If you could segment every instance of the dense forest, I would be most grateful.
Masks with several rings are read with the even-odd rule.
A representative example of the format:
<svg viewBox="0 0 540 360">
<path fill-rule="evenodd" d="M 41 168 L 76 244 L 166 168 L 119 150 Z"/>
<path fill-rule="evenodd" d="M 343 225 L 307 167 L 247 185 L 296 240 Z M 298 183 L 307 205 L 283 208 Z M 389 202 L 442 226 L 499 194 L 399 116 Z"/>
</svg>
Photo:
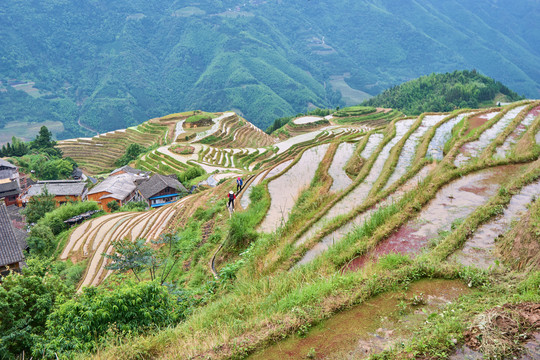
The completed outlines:
<svg viewBox="0 0 540 360">
<path fill-rule="evenodd" d="M 55 121 L 64 125 L 55 131 L 59 139 L 132 126 L 150 118 L 188 109 L 201 109 L 212 111 L 236 110 L 264 130 L 274 119 L 308 111 L 316 107 L 333 107 L 355 104 L 392 86 L 434 72 L 443 72 L 463 68 L 475 68 L 529 97 L 537 97 L 540 80 L 540 34 L 534 31 L 539 10 L 538 2 L 533 0 L 515 2 L 481 0 L 472 4 L 466 0 L 401 2 L 389 1 L 310 1 L 308 7 L 304 2 L 266 1 L 201 0 L 195 3 L 170 0 L 153 3 L 143 1 L 89 2 L 79 3 L 54 0 L 45 2 L 4 2 L 0 7 L 0 40 L 0 129 L 7 124 L 22 126 L 20 122 Z"/>
<path fill-rule="evenodd" d="M 426 112 L 448 112 L 460 108 L 478 108 L 485 104 L 491 105 L 495 102 L 510 102 L 522 99 L 523 98 L 501 83 L 474 71 L 456 71 L 452 73 L 438 74 L 432 74 L 395 86 L 364 102 L 363 105 L 398 109 L 409 115 L 416 115 Z"/>
</svg>

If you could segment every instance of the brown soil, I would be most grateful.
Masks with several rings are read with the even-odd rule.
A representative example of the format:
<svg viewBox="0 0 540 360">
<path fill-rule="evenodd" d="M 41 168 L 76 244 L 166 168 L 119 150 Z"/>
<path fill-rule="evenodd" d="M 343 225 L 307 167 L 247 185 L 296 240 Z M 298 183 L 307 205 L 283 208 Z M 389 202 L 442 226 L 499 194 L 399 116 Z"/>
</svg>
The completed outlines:
<svg viewBox="0 0 540 360">
<path fill-rule="evenodd" d="M 508 304 L 488 310 L 484 313 L 478 315 L 473 326 L 464 333 L 465 343 L 468 347 L 474 350 L 479 350 L 488 355 L 493 354 L 492 351 L 494 347 L 505 347 L 513 352 L 519 351 L 519 344 L 530 338 L 533 332 L 540 329 L 540 303 L 527 303 L 517 304 Z"/>
<path fill-rule="evenodd" d="M 471 131 L 476 128 L 480 127 L 488 121 L 488 116 L 487 118 L 486 114 L 482 114 L 468 119 L 469 125 L 468 130 L 467 130 L 465 135 L 467 135 Z M 495 110 L 493 111 L 497 111 L 499 110 Z"/>
</svg>

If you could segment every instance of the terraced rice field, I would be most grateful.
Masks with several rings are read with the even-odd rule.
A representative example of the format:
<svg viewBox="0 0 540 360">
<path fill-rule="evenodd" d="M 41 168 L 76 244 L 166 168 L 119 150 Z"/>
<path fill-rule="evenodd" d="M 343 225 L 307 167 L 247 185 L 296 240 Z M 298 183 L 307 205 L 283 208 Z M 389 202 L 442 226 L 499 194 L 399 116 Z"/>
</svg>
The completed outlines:
<svg viewBox="0 0 540 360">
<path fill-rule="evenodd" d="M 69 238 L 68 242 L 59 259 L 65 260 L 70 259 L 75 263 L 87 258 L 88 262 L 87 269 L 80 284 L 79 289 L 85 286 L 94 286 L 99 284 L 112 272 L 105 269 L 107 261 L 101 253 L 111 254 L 113 250 L 111 243 L 116 240 L 127 238 L 133 241 L 139 238 L 144 238 L 148 241 L 155 240 L 164 232 L 175 213 L 191 198 L 188 197 L 170 205 L 146 212 L 138 212 L 116 213 L 102 216 L 84 223 L 74 230 Z"/>
<path fill-rule="evenodd" d="M 205 242 L 211 234 L 212 221 L 199 227 L 205 234 L 198 246 L 210 245 L 209 279 L 220 278 L 219 269 L 239 260 L 238 276 L 253 281 L 254 287 L 232 280 L 231 290 L 205 309 L 168 334 L 184 346 L 159 356 L 212 357 L 232 358 L 250 356 L 263 359 L 338 356 L 360 358 L 380 352 L 382 347 L 416 341 L 418 327 L 439 327 L 439 305 L 464 312 L 482 291 L 491 302 L 505 291 L 497 283 L 496 292 L 483 283 L 494 274 L 461 266 L 485 269 L 514 266 L 501 259 L 497 242 L 522 214 L 533 215 L 530 205 L 540 194 L 540 152 L 536 144 L 540 139 L 540 107 L 538 102 L 525 101 L 495 110 L 470 110 L 448 114 L 424 114 L 417 118 L 399 118 L 377 129 L 342 124 L 332 119 L 333 124 L 265 146 L 223 146 L 216 141 L 205 143 L 204 137 L 191 139 L 196 152 L 192 155 L 173 154 L 165 145 L 145 157 L 144 162 L 160 172 L 167 166 L 180 171 L 196 164 L 207 166 L 207 171 L 220 170 L 211 176 L 213 183 L 239 173 L 250 179 L 240 196 L 236 213 L 218 213 L 224 219 L 223 244 Z M 111 242 L 121 237 L 154 239 L 170 228 L 187 209 L 216 203 L 235 183 L 231 180 L 207 196 L 144 213 L 118 213 L 95 219 L 74 230 L 61 257 L 78 261 L 87 258 L 89 266 L 80 287 L 99 284 L 110 274 L 100 253 L 112 253 Z M 227 249 L 227 229 L 236 219 L 249 219 L 259 233 L 246 249 Z M 230 115 L 209 136 L 219 133 L 218 139 L 232 137 L 244 125 L 234 121 Z M 258 184 L 270 199 L 268 211 L 250 204 L 249 195 Z M 344 167 L 353 154 L 362 157 L 352 179 L 345 173 Z M 189 348 L 199 332 L 208 330 L 208 343 L 197 343 L 198 349 Z M 238 318 L 238 324 L 251 320 L 250 326 L 236 333 L 231 326 Z M 252 334 L 255 340 L 236 352 L 235 347 Z M 217 318 L 222 322 L 216 325 L 197 325 L 202 320 L 212 323 Z M 184 269 L 191 267 L 201 275 L 200 268 L 186 261 Z M 408 289 L 394 293 L 388 288 L 395 285 Z M 455 343 L 444 349 L 446 356 L 455 351 Z M 287 326 L 286 340 L 280 338 L 283 323 Z M 400 358 L 403 346 L 387 350 L 400 352 L 394 358 Z M 245 262 L 239 261 L 245 253 L 252 257 Z M 272 320 L 263 312 L 272 307 Z M 414 283 L 416 278 L 439 277 Z M 518 294 L 509 289 L 507 299 Z M 227 329 L 229 338 L 223 339 L 223 329 Z M 457 300 L 461 294 L 471 298 Z"/>
<path fill-rule="evenodd" d="M 346 173 L 344 169 L 346 164 L 354 153 L 356 147 L 355 144 L 345 142 L 340 144 L 336 152 L 332 163 L 328 171 L 330 176 L 333 178 L 333 182 L 330 191 L 337 191 L 342 190 L 352 184 L 352 181 Z"/>
<path fill-rule="evenodd" d="M 530 111 L 526 116 L 522 122 L 517 126 L 511 134 L 505 141 L 505 142 L 496 149 L 496 155 L 500 158 L 506 158 L 512 146 L 519 140 L 521 135 L 525 132 L 532 123 L 537 116 L 540 116 L 540 106 L 537 106 Z"/>
<path fill-rule="evenodd" d="M 420 127 L 416 129 L 406 141 L 401 151 L 396 168 L 387 182 L 387 187 L 402 177 L 410 166 L 420 140 L 428 130 L 436 125 L 440 121 L 447 117 L 444 115 L 426 115 L 422 121 Z"/>
<path fill-rule="evenodd" d="M 59 141 L 58 146 L 63 152 L 64 156 L 73 158 L 81 167 L 91 174 L 100 173 L 110 171 L 116 168 L 115 163 L 124 153 L 129 144 L 135 143 L 147 147 L 157 144 L 162 144 L 166 142 L 169 129 L 167 126 L 150 122 L 146 122 L 135 128 L 130 128 L 126 130 L 120 130 L 98 135 L 92 138 L 84 138 Z"/>
<path fill-rule="evenodd" d="M 466 118 L 484 117 L 487 122 L 500 113 L 496 112 L 478 116 L 474 111 L 453 116 L 444 114 L 426 115 L 416 129 L 410 131 L 415 119 L 396 121 L 396 135 L 382 143 L 384 134 L 374 133 L 369 138 L 361 156 L 368 159 L 364 164 L 369 170 L 363 180 L 352 182 L 345 195 L 336 197 L 331 206 L 324 207 L 318 220 L 307 226 L 293 242 L 297 249 L 304 249 L 302 255 L 294 268 L 308 263 L 365 224 L 378 210 L 397 202 L 429 177 L 437 167 L 436 163 L 429 166 L 419 167 L 412 160 L 423 161 L 421 156 L 431 154 L 430 158 L 441 160 L 445 157 L 441 149 L 452 135 L 452 128 Z M 450 231 L 453 223 L 466 218 L 480 207 L 486 204 L 491 197 L 495 195 L 502 184 L 520 176 L 519 166 L 506 166 L 477 172 L 459 178 L 442 187 L 421 213 L 367 253 L 349 264 L 348 270 L 360 269 L 367 261 L 376 260 L 379 256 L 393 252 L 418 253 L 438 237 L 440 232 Z M 504 109 L 497 122 L 480 134 L 478 143 L 466 146 L 478 154 L 499 136 L 504 130 L 509 135 L 504 140 L 504 151 L 509 151 L 538 118 L 534 108 L 515 129 L 505 130 L 528 104 L 524 104 L 511 109 Z M 419 145 L 428 134 L 433 134 L 426 146 L 424 155 L 418 155 Z M 371 201 L 374 197 L 390 188 L 395 189 L 384 198 L 375 202 Z M 373 188 L 375 184 L 384 183 L 381 175 L 388 176 L 386 186 L 379 190 Z M 388 172 L 391 153 L 397 159 L 395 168 Z M 524 189 L 526 200 L 519 204 L 529 203 L 534 198 Z M 332 224 L 344 217 L 349 220 L 336 228 Z M 415 164 L 420 171 L 415 173 L 409 172 Z M 330 175 L 337 169 L 331 166 L 328 171 Z M 506 212 L 515 213 L 511 204 Z M 404 176 L 408 176 L 409 180 L 403 183 Z M 354 211 L 359 208 L 366 209 L 359 212 Z M 403 145 L 401 149 L 395 147 L 399 144 Z M 538 185 L 530 185 L 536 190 Z M 404 185 L 397 186 L 398 181 Z"/>
<path fill-rule="evenodd" d="M 314 175 L 320 162 L 328 149 L 328 145 L 321 145 L 309 149 L 305 151 L 298 162 L 282 175 L 268 184 L 271 200 L 270 208 L 264 220 L 260 226 L 260 230 L 264 232 L 272 232 L 282 223 L 287 221 L 289 213 L 302 189 L 308 186 Z"/>
<path fill-rule="evenodd" d="M 507 207 L 500 216 L 489 222 L 481 226 L 466 243 L 461 251 L 455 254 L 454 259 L 464 265 L 480 267 L 485 269 L 496 266 L 496 257 L 494 253 L 496 240 L 508 230 L 512 222 L 516 220 L 527 211 L 527 206 L 533 201 L 540 196 L 540 182 L 537 181 L 522 188 L 517 194 L 513 195 Z"/>
<path fill-rule="evenodd" d="M 451 136 L 459 136 L 451 130 L 464 119 L 484 118 L 485 122 L 493 120 L 499 111 L 480 115 L 472 111 L 453 116 L 446 114 L 429 114 L 420 119 L 402 119 L 366 135 L 366 130 L 359 127 L 333 125 L 276 143 L 271 147 L 222 147 L 201 143 L 202 137 L 191 139 L 196 151 L 190 155 L 179 155 L 162 146 L 146 156 L 142 167 L 156 171 L 184 171 L 191 166 L 205 166 L 208 172 L 220 171 L 213 180 L 250 173 L 254 175 L 239 199 L 242 209 L 249 209 L 252 186 L 266 184 L 271 200 L 269 209 L 258 228 L 260 232 L 270 233 L 281 227 L 287 227 L 289 215 L 300 193 L 309 186 L 331 143 L 335 142 L 335 154 L 327 170 L 333 182 L 329 187 L 330 205 L 320 208 L 320 213 L 309 223 L 305 224 L 298 235 L 292 235 L 291 242 L 296 251 L 301 251 L 296 267 L 307 264 L 364 225 L 382 209 L 398 202 L 423 182 L 432 181 L 434 170 L 440 167 L 436 161 L 429 166 L 425 157 L 439 161 L 446 159 L 442 149 Z M 453 223 L 470 215 L 496 194 L 502 183 L 519 173 L 512 166 L 500 171 L 496 167 L 462 175 L 441 186 L 431 200 L 419 212 L 392 234 L 347 265 L 349 270 L 359 269 L 366 263 L 390 252 L 420 253 L 441 232 L 452 230 Z M 110 242 L 121 237 L 155 239 L 166 230 L 183 202 L 146 213 L 122 213 L 104 216 L 82 225 L 74 231 L 60 258 L 81 260 L 88 257 L 89 267 L 80 286 L 89 286 L 99 283 L 111 273 L 104 270 L 104 261 L 100 254 L 112 252 Z M 478 140 L 467 142 L 461 149 L 455 163 L 464 164 L 472 155 L 477 156 L 504 131 L 508 136 L 502 140 L 496 152 L 508 153 L 529 132 L 538 127 L 538 107 L 531 110 L 515 128 L 506 130 L 512 122 L 529 104 L 524 103 L 512 109 L 503 109 L 497 121 L 478 135 Z M 360 142 L 365 145 L 360 154 L 364 161 L 359 177 L 351 180 L 343 168 Z M 219 132 L 224 136 L 231 136 L 235 131 L 218 122 L 212 134 Z M 221 119 L 234 126 L 233 115 L 225 113 Z M 510 206 L 509 213 L 516 212 Z"/>
<path fill-rule="evenodd" d="M 491 143 L 504 129 L 526 106 L 520 106 L 510 110 L 498 121 L 491 127 L 483 132 L 478 140 L 468 143 L 462 147 L 461 152 L 456 158 L 454 162 L 455 166 L 460 166 L 466 163 L 472 158 L 477 157 L 481 151 L 487 147 L 489 143 Z M 491 112 L 487 117 L 494 115 Z"/>
<path fill-rule="evenodd" d="M 431 141 L 426 155 L 436 160 L 442 160 L 444 156 L 443 152 L 445 143 L 451 138 L 451 132 L 453 127 L 457 124 L 464 118 L 471 115 L 471 113 L 464 113 L 458 115 L 447 121 L 437 128 L 434 136 Z"/>
</svg>

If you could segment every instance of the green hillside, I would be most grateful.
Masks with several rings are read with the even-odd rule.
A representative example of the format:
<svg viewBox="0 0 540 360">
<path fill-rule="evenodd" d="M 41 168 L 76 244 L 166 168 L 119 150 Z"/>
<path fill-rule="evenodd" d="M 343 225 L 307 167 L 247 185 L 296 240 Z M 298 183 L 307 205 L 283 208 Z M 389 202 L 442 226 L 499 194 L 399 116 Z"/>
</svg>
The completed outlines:
<svg viewBox="0 0 540 360">
<path fill-rule="evenodd" d="M 458 108 L 477 108 L 481 106 L 490 106 L 500 102 L 513 102 L 523 98 L 502 84 L 474 71 L 456 71 L 452 73 L 438 74 L 433 74 L 419 78 L 391 88 L 371 99 L 362 103 L 367 106 L 384 107 L 398 109 L 410 115 L 418 115 L 423 112 L 445 112 L 452 111 Z"/>
<path fill-rule="evenodd" d="M 389 87 L 430 73 L 474 68 L 528 97 L 537 98 L 540 81 L 540 40 L 537 22 L 539 7 L 537 0 L 525 0 L 518 3 L 481 0 L 471 4 L 465 0 L 398 2 L 385 0 L 373 1 L 309 1 L 309 7 L 304 2 L 208 0 L 189 3 L 166 0 L 156 4 L 143 1 L 89 2 L 80 3 L 53 0 L 45 2 L 6 2 L 0 6 L 0 40 L 0 129 L 8 123 L 12 129 L 26 122 L 63 122 L 57 133 L 59 138 L 92 135 L 91 129 L 102 132 L 136 125 L 148 119 L 177 111 L 201 108 L 210 111 L 235 110 L 261 128 L 266 128 L 276 118 L 305 112 L 313 108 L 355 105 Z"/>
</svg>

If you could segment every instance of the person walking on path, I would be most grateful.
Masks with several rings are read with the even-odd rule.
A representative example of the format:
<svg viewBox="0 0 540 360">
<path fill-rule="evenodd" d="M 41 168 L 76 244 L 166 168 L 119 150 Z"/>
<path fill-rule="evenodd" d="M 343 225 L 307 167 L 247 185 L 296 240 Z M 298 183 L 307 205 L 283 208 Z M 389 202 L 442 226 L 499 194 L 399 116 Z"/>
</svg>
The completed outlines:
<svg viewBox="0 0 540 360">
<path fill-rule="evenodd" d="M 241 177 L 238 177 L 236 181 L 237 185 L 237 193 L 242 189 L 243 181 Z"/>
<path fill-rule="evenodd" d="M 236 196 L 233 191 L 230 191 L 228 195 L 228 199 L 229 199 L 227 207 L 232 211 L 234 211 L 234 201 L 236 198 Z"/>
</svg>

